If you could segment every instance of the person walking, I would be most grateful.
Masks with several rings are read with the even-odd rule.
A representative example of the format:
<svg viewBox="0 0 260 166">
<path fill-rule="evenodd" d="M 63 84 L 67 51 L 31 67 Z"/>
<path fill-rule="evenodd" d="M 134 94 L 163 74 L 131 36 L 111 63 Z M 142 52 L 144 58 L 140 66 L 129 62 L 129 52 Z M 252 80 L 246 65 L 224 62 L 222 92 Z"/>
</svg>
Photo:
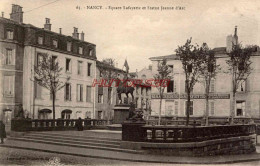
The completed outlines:
<svg viewBox="0 0 260 166">
<path fill-rule="evenodd" d="M 5 143 L 4 142 L 4 138 L 6 138 L 5 124 L 1 121 L 0 122 L 0 132 L 1 144 Z"/>
<path fill-rule="evenodd" d="M 76 123 L 75 127 L 77 127 L 78 131 L 83 131 L 82 119 L 79 117 Z"/>
</svg>

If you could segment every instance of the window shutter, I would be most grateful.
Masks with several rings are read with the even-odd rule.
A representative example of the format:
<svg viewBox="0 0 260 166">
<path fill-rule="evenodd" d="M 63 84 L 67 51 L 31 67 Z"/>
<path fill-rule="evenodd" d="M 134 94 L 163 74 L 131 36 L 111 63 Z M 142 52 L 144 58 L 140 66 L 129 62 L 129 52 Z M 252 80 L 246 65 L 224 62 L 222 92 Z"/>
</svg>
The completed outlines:
<svg viewBox="0 0 260 166">
<path fill-rule="evenodd" d="M 176 83 L 173 79 L 174 88 L 174 92 L 177 92 L 177 88 Z"/>
<path fill-rule="evenodd" d="M 66 102 L 66 88 L 67 88 L 65 83 L 64 90 L 64 99 Z"/>
<path fill-rule="evenodd" d="M 175 115 L 178 115 L 178 101 L 175 101 Z"/>
<path fill-rule="evenodd" d="M 69 86 L 69 99 L 71 102 L 71 83 Z"/>
</svg>

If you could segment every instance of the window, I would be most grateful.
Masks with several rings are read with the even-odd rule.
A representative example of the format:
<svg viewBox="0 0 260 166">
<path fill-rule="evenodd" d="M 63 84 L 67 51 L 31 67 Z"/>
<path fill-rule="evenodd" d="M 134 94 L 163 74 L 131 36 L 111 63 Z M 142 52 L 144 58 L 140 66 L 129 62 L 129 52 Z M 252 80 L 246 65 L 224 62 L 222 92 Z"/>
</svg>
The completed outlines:
<svg viewBox="0 0 260 166">
<path fill-rule="evenodd" d="M 13 39 L 14 38 L 13 33 L 13 31 L 11 30 L 7 30 L 7 39 Z"/>
<path fill-rule="evenodd" d="M 82 61 L 78 61 L 78 75 L 82 75 Z"/>
<path fill-rule="evenodd" d="M 137 109 L 138 107 L 138 102 L 139 98 L 137 96 L 135 99 L 135 105 Z"/>
<path fill-rule="evenodd" d="M 40 99 L 41 99 L 42 93 L 42 87 L 39 85 L 40 81 L 41 80 L 36 80 L 34 85 L 35 91 L 35 95 L 34 93 L 35 97 L 35 98 Z"/>
<path fill-rule="evenodd" d="M 89 54 L 89 56 L 93 56 L 93 49 L 90 49 Z"/>
<path fill-rule="evenodd" d="M 108 87 L 108 103 L 111 104 L 112 104 L 112 87 Z"/>
<path fill-rule="evenodd" d="M 103 95 L 99 94 L 98 95 L 98 103 L 103 103 Z"/>
<path fill-rule="evenodd" d="M 57 56 L 52 56 L 52 70 L 54 70 L 54 68 L 56 65 L 57 60 Z"/>
<path fill-rule="evenodd" d="M 43 38 L 44 37 L 40 36 L 38 38 L 38 44 L 43 45 Z"/>
<path fill-rule="evenodd" d="M 168 70 L 172 72 L 170 73 L 173 73 L 173 65 L 168 65 Z"/>
<path fill-rule="evenodd" d="M 71 51 L 72 46 L 72 42 L 67 42 L 67 51 Z"/>
<path fill-rule="evenodd" d="M 10 65 L 14 64 L 13 54 L 13 50 L 11 49 L 6 49 L 5 63 L 6 65 Z"/>
<path fill-rule="evenodd" d="M 210 90 L 209 88 L 210 92 L 215 92 L 215 80 L 213 78 L 210 82 Z"/>
<path fill-rule="evenodd" d="M 65 85 L 65 100 L 67 101 L 71 101 L 71 84 L 67 83 Z"/>
<path fill-rule="evenodd" d="M 193 115 L 194 111 L 193 113 L 193 101 L 190 101 L 190 110 L 189 115 Z M 185 108 L 184 112 L 185 110 L 185 116 L 186 114 L 186 110 L 188 102 L 189 101 L 185 101 Z"/>
<path fill-rule="evenodd" d="M 166 116 L 172 116 L 174 112 L 173 113 L 174 109 L 173 111 L 174 105 L 174 101 L 170 100 L 166 100 L 165 107 L 166 105 L 166 113 L 165 111 Z"/>
<path fill-rule="evenodd" d="M 39 119 L 48 119 L 48 114 L 50 113 L 44 112 L 40 112 L 39 115 Z"/>
<path fill-rule="evenodd" d="M 245 114 L 245 101 L 236 101 L 236 116 L 244 116 Z"/>
<path fill-rule="evenodd" d="M 79 47 L 79 54 L 83 54 L 83 48 L 81 47 Z"/>
<path fill-rule="evenodd" d="M 87 73 L 88 71 L 87 76 L 91 76 L 91 68 L 92 64 L 90 63 L 88 63 L 88 66 Z"/>
<path fill-rule="evenodd" d="M 148 97 L 149 93 L 149 88 L 146 88 L 146 94 Z"/>
<path fill-rule="evenodd" d="M 77 101 L 83 101 L 83 85 L 79 84 L 77 84 Z"/>
<path fill-rule="evenodd" d="M 92 102 L 92 100 L 91 97 L 92 99 L 91 94 L 91 89 L 92 91 L 91 86 L 87 86 L 86 100 L 88 102 Z"/>
<path fill-rule="evenodd" d="M 43 55 L 39 53 L 37 55 L 37 62 L 36 63 L 38 67 L 42 62 L 43 60 Z"/>
<path fill-rule="evenodd" d="M 98 103 L 103 103 L 103 87 L 98 87 Z"/>
<path fill-rule="evenodd" d="M 238 92 L 245 92 L 246 82 L 245 80 L 240 80 L 242 81 L 239 81 L 237 89 Z"/>
<path fill-rule="evenodd" d="M 174 82 L 175 81 L 171 80 L 170 81 L 168 84 L 167 89 L 167 93 L 173 92 L 173 88 Z"/>
<path fill-rule="evenodd" d="M 4 76 L 4 95 L 8 97 L 13 96 L 14 94 L 14 82 L 15 84 L 14 80 L 14 76 Z"/>
<path fill-rule="evenodd" d="M 141 87 L 141 95 L 143 95 L 143 89 L 145 88 Z"/>
<path fill-rule="evenodd" d="M 136 88 L 136 93 L 138 96 L 139 93 L 139 89 L 141 88 L 137 87 Z"/>
<path fill-rule="evenodd" d="M 52 43 L 53 43 L 53 47 L 57 48 L 58 46 L 58 41 L 57 40 L 53 40 Z"/>
<path fill-rule="evenodd" d="M 61 118 L 64 119 L 70 119 L 70 117 L 71 113 L 66 112 L 62 112 L 61 114 Z"/>
<path fill-rule="evenodd" d="M 141 77 L 143 80 L 146 79 L 146 75 L 144 73 Z"/>
<path fill-rule="evenodd" d="M 102 119 L 103 118 L 102 113 L 102 111 L 98 111 L 98 119 Z"/>
<path fill-rule="evenodd" d="M 66 59 L 66 72 L 71 72 L 71 59 Z"/>
<path fill-rule="evenodd" d="M 91 118 L 91 111 L 87 111 L 86 114 L 86 118 Z"/>
</svg>

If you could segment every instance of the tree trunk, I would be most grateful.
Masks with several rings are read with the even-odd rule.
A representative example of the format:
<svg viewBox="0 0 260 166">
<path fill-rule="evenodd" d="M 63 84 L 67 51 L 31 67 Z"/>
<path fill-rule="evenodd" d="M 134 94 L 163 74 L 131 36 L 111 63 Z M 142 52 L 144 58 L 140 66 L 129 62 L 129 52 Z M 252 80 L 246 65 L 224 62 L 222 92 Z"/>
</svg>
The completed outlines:
<svg viewBox="0 0 260 166">
<path fill-rule="evenodd" d="M 162 102 L 162 96 L 160 99 L 160 105 L 159 114 L 159 118 L 158 125 L 161 125 L 161 116 Z"/>
<path fill-rule="evenodd" d="M 209 96 L 210 95 L 206 94 L 206 105 L 205 116 L 206 124 L 204 125 L 208 126 L 209 124 Z"/>
<path fill-rule="evenodd" d="M 52 99 L 53 113 L 53 119 L 55 119 L 55 103 L 56 97 L 54 92 L 52 92 Z"/>
<path fill-rule="evenodd" d="M 187 115 L 186 120 L 186 126 L 190 125 L 189 124 L 189 120 L 190 106 L 190 94 L 189 89 L 187 94 L 188 96 L 187 95 L 188 98 L 186 110 L 186 117 Z"/>
<path fill-rule="evenodd" d="M 231 115 L 231 122 L 229 123 L 234 124 L 235 111 L 236 97 L 236 92 L 233 91 L 233 97 L 232 102 Z"/>
<path fill-rule="evenodd" d="M 205 96 L 206 100 L 206 104 L 205 117 L 206 124 L 204 125 L 208 126 L 209 124 L 209 92 L 210 82 L 206 82 L 206 92 Z"/>
</svg>

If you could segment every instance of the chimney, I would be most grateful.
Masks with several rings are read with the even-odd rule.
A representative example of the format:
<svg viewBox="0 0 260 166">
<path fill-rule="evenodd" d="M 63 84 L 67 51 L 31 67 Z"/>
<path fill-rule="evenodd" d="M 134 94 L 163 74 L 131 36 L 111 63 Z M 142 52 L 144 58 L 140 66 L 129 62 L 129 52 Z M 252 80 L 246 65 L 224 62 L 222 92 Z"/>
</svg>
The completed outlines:
<svg viewBox="0 0 260 166">
<path fill-rule="evenodd" d="M 148 69 L 151 70 L 152 70 L 152 65 L 149 65 Z"/>
<path fill-rule="evenodd" d="M 74 32 L 72 33 L 72 37 L 76 39 L 80 39 L 79 38 L 78 28 L 74 27 Z"/>
<path fill-rule="evenodd" d="M 51 27 L 50 20 L 49 18 L 45 18 L 46 21 L 44 25 L 44 29 L 47 30 L 51 31 Z"/>
<path fill-rule="evenodd" d="M 59 28 L 59 33 L 62 34 L 62 28 Z"/>
<path fill-rule="evenodd" d="M 81 40 L 84 41 L 84 32 L 82 30 L 81 36 Z"/>
<path fill-rule="evenodd" d="M 19 23 L 23 23 L 23 14 L 22 7 L 18 5 L 14 4 L 12 6 L 12 13 L 10 15 L 10 19 Z M 3 16 L 3 13 L 2 14 Z"/>
<path fill-rule="evenodd" d="M 2 16 L 4 19 L 4 12 L 2 12 Z"/>
<path fill-rule="evenodd" d="M 233 44 L 237 45 L 238 43 L 237 29 L 237 26 L 235 26 L 234 38 L 233 39 Z"/>
</svg>

